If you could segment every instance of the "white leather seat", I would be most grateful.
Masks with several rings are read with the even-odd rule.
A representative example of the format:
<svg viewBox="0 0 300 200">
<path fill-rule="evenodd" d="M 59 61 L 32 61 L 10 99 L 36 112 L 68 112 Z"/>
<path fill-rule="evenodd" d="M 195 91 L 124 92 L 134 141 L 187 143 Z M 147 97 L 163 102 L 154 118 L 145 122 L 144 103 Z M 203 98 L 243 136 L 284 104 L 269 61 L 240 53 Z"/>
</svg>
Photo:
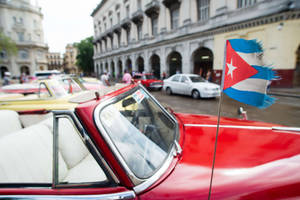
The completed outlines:
<svg viewBox="0 0 300 200">
<path fill-rule="evenodd" d="M 22 129 L 22 125 L 21 125 L 18 113 L 16 111 L 8 110 L 0 110 L 0 138 L 11 133 Z"/>
<path fill-rule="evenodd" d="M 39 124 L 24 129 L 8 135 L 4 137 L 0 138 L 0 183 L 52 183 L 52 162 L 53 158 L 52 149 L 52 134 L 46 126 Z M 59 159 L 60 169 L 59 167 L 60 180 L 63 180 L 67 174 L 68 170 L 66 164 L 62 158 L 62 157 L 59 153 Z"/>
<path fill-rule="evenodd" d="M 89 153 L 86 147 L 83 143 L 75 128 L 69 120 L 65 118 L 61 118 L 59 121 L 59 150 L 61 153 L 67 165 L 68 169 L 72 168 L 85 158 Z M 41 122 L 41 124 L 43 124 L 47 126 L 52 132 L 53 130 L 53 118 L 50 118 L 46 120 Z"/>
</svg>

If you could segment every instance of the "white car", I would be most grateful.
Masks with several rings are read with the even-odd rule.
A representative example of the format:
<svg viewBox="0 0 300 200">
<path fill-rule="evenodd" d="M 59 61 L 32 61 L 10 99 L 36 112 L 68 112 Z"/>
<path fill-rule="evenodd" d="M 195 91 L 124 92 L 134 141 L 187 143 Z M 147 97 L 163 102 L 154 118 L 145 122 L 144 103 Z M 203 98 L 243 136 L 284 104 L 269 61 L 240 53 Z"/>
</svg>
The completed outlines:
<svg viewBox="0 0 300 200">
<path fill-rule="evenodd" d="M 216 84 L 208 82 L 208 81 L 204 79 L 200 76 L 195 74 L 176 74 L 164 80 L 163 87 L 163 91 L 164 89 L 168 95 L 174 94 L 172 93 L 187 95 L 191 95 L 193 98 L 198 99 L 199 97 L 204 98 L 212 98 L 220 96 L 220 86 Z"/>
</svg>

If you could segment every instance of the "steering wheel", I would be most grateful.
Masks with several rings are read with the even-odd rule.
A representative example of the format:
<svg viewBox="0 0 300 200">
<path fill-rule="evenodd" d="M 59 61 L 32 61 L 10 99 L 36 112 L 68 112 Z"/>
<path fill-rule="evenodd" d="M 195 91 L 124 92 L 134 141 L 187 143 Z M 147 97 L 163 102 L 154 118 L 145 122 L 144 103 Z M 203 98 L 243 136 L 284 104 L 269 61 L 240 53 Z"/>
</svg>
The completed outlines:
<svg viewBox="0 0 300 200">
<path fill-rule="evenodd" d="M 140 112 L 138 108 L 134 113 L 133 117 L 131 121 L 131 122 L 134 126 L 138 128 L 139 124 L 139 118 Z"/>
</svg>

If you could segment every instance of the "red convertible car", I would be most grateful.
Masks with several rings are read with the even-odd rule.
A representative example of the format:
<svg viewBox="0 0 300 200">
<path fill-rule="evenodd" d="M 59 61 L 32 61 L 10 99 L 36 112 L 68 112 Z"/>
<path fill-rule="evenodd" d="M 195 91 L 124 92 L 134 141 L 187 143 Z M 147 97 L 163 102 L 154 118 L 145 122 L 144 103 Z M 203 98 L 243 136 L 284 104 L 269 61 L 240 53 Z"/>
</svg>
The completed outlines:
<svg viewBox="0 0 300 200">
<path fill-rule="evenodd" d="M 187 199 L 191 200 L 208 199 L 215 139 L 217 118 L 213 116 L 176 113 L 167 110 L 141 86 L 135 84 L 116 88 L 112 87 L 101 94 L 95 93 L 95 98 L 77 97 L 78 106 L 73 110 L 59 110 L 48 113 L 44 111 L 26 111 L 18 113 L 8 110 L 0 111 L 0 199 L 139 199 L 143 200 L 154 199 Z M 222 118 L 221 121 L 211 194 L 211 199 L 300 199 L 300 140 L 299 129 L 285 127 L 273 124 L 228 118 Z"/>
<path fill-rule="evenodd" d="M 133 81 L 136 83 L 140 83 L 145 87 L 149 89 L 156 89 L 161 90 L 163 86 L 163 81 L 156 78 L 153 74 L 149 73 L 135 73 L 133 77 Z"/>
</svg>

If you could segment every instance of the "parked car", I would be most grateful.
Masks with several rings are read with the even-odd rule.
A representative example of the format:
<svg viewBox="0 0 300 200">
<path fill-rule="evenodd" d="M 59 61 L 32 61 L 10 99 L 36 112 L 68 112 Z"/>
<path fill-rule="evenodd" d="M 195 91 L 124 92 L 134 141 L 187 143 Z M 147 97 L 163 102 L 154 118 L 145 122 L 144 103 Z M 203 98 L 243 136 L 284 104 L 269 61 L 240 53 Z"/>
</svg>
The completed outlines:
<svg viewBox="0 0 300 200">
<path fill-rule="evenodd" d="M 163 85 L 163 81 L 156 78 L 153 74 L 149 73 L 135 73 L 133 77 L 133 81 L 137 83 L 140 83 L 145 87 L 149 89 L 158 89 L 158 90 L 162 89 Z"/>
<path fill-rule="evenodd" d="M 46 80 L 41 80 L 35 83 L 27 84 L 22 84 L 10 85 L 6 87 L 2 87 L 2 92 L 6 92 L 0 95 L 0 110 L 9 109 L 18 111 L 39 110 L 44 110 L 63 109 L 74 108 L 77 104 L 72 101 L 79 93 L 84 93 L 89 96 L 88 91 L 78 82 L 73 79 L 50 79 Z M 18 94 L 18 96 L 15 95 Z"/>
<path fill-rule="evenodd" d="M 213 116 L 176 113 L 166 110 L 149 92 L 138 84 L 117 87 L 111 87 L 99 96 L 81 101 L 74 108 L 46 113 L 32 113 L 7 111 L 0 111 L 0 198 L 5 199 L 119 199 L 138 199 L 142 200 L 155 199 L 208 199 L 216 130 L 217 117 Z M 300 140 L 299 129 L 280 126 L 275 124 L 227 118 L 221 118 L 220 132 L 218 142 L 212 187 L 211 199 L 300 199 Z"/>
<path fill-rule="evenodd" d="M 209 82 L 200 76 L 195 74 L 176 74 L 164 80 L 163 84 L 163 88 L 166 92 L 166 93 L 170 95 L 173 94 L 178 94 L 189 95 L 196 99 L 200 98 L 212 98 L 220 96 L 220 86 L 216 84 Z"/>
</svg>

